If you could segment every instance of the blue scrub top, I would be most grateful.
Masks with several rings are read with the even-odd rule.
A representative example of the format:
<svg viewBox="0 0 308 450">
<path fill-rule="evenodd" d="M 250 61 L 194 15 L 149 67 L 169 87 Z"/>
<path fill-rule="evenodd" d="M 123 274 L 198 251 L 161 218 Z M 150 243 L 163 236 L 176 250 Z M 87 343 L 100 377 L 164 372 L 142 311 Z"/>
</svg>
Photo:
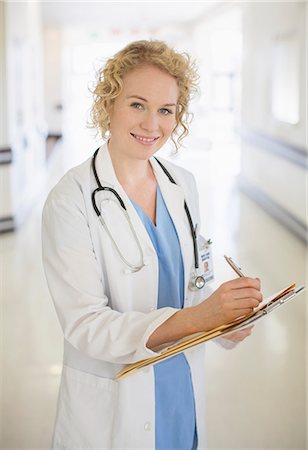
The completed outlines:
<svg viewBox="0 0 308 450">
<path fill-rule="evenodd" d="M 182 353 L 154 365 L 155 383 L 155 450 L 195 450 L 197 446 L 197 438 L 194 395 L 189 365 L 184 354 Z M 159 270 L 158 301 L 157 308 L 168 307 L 183 308 L 184 300 L 184 271 L 181 251 L 176 230 L 161 193 L 159 186 L 157 186 L 156 205 L 156 226 L 138 204 L 131 200 L 149 235 L 158 256 Z"/>
</svg>

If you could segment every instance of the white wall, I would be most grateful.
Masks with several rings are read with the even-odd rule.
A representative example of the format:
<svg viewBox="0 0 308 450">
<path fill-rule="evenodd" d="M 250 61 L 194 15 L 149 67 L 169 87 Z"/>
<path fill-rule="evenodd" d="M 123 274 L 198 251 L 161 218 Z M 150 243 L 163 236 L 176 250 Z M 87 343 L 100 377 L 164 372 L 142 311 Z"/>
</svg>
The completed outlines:
<svg viewBox="0 0 308 450">
<path fill-rule="evenodd" d="M 0 148 L 7 146 L 7 126 L 6 115 L 7 109 L 6 86 L 5 59 L 5 28 L 4 7 L 4 3 L 0 1 L 0 100 L 1 98 L 0 105 Z"/>
<path fill-rule="evenodd" d="M 4 88 L 7 94 L 7 106 L 4 102 L 6 120 L 2 120 L 2 125 L 6 136 L 4 144 L 10 148 L 11 159 L 0 166 L 2 182 L 0 189 L 0 230 L 16 227 L 22 223 L 39 192 L 43 179 L 45 164 L 45 126 L 43 110 L 43 88 L 40 13 L 39 4 L 27 2 L 19 3 L 2 3 L 1 3 L 4 20 L 4 30 L 1 41 L 5 51 L 5 56 L 2 60 L 5 73 Z"/>
<path fill-rule="evenodd" d="M 244 55 L 243 68 L 243 118 L 245 125 L 264 132 L 299 147 L 305 147 L 306 119 L 305 111 L 306 101 L 306 80 L 305 71 L 306 61 L 305 57 L 306 37 L 305 33 L 306 7 L 306 2 L 291 2 L 263 3 L 244 3 L 243 10 Z M 300 121 L 296 126 L 280 122 L 271 115 L 271 108 L 270 99 L 271 95 L 273 46 L 276 37 L 295 33 L 298 37 L 300 48 L 300 98 L 301 102 Z"/>
<path fill-rule="evenodd" d="M 268 200 L 268 206 L 272 201 L 277 208 L 277 212 L 281 211 L 281 222 L 288 221 L 288 226 L 300 227 L 302 239 L 306 228 L 306 182 L 307 172 L 303 166 L 292 162 L 289 158 L 300 156 L 301 161 L 304 162 L 307 150 L 306 135 L 306 57 L 305 48 L 306 44 L 305 23 L 307 3 L 303 2 L 291 2 L 263 3 L 243 3 L 243 27 L 244 43 L 242 109 L 243 127 L 249 134 L 255 137 L 262 136 L 277 140 L 285 146 L 287 157 L 283 157 L 281 152 L 270 151 L 270 143 L 258 144 L 254 139 L 244 140 L 242 152 L 242 183 L 244 188 L 257 198 L 259 194 Z M 276 40 L 285 36 L 295 36 L 299 44 L 299 118 L 298 123 L 292 124 L 280 121 L 272 114 L 273 68 L 273 49 Z"/>
<path fill-rule="evenodd" d="M 48 134 L 54 135 L 58 135 L 62 134 L 62 111 L 61 106 L 63 106 L 62 89 L 62 30 L 59 26 L 44 26 L 43 37 L 44 59 L 44 98 L 45 114 L 48 130 Z"/>
</svg>

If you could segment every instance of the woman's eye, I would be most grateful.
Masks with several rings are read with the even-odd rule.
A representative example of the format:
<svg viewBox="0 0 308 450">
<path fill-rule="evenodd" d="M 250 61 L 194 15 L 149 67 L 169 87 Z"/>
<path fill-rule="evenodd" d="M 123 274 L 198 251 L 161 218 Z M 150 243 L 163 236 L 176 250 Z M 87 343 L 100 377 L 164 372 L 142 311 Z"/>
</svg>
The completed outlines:
<svg viewBox="0 0 308 450">
<path fill-rule="evenodd" d="M 136 109 L 142 109 L 143 107 L 143 105 L 137 102 L 135 102 L 131 104 L 132 107 Z"/>
<path fill-rule="evenodd" d="M 161 108 L 161 109 L 160 111 L 165 115 L 173 114 L 173 111 L 166 108 Z"/>
<path fill-rule="evenodd" d="M 142 110 L 144 107 L 141 103 L 137 102 L 135 102 L 130 105 L 132 108 Z M 169 115 L 173 114 L 173 111 L 169 109 L 165 108 L 161 108 L 159 111 L 164 115 Z"/>
</svg>

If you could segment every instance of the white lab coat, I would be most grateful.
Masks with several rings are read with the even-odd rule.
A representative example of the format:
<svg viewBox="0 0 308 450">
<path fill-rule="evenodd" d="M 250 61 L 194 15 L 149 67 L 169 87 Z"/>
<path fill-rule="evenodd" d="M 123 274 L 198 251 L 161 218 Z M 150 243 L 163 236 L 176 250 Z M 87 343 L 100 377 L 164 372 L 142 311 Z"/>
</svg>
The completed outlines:
<svg viewBox="0 0 308 450">
<path fill-rule="evenodd" d="M 92 206 L 91 193 L 97 186 L 91 168 L 91 158 L 80 165 L 68 171 L 50 193 L 44 207 L 42 230 L 44 267 L 49 287 L 64 335 L 64 358 L 52 449 L 155 449 L 155 418 L 154 375 L 153 366 L 142 369 L 118 382 L 114 381 L 114 377 L 125 365 L 158 354 L 146 347 L 147 339 L 157 327 L 179 310 L 171 307 L 157 309 L 158 273 L 158 259 L 152 243 L 135 209 L 116 177 L 106 143 L 98 153 L 96 164 L 101 184 L 115 188 L 124 201 L 143 250 L 146 266 L 138 272 L 131 274 L 116 253 Z M 188 205 L 194 224 L 200 225 L 198 206 L 198 196 L 193 176 L 187 171 L 167 161 L 162 161 L 178 184 L 172 184 L 159 166 L 153 156 L 150 160 L 167 207 L 175 225 L 179 239 L 184 263 L 185 301 L 184 307 L 193 306 L 208 296 L 207 287 L 196 293 L 188 289 L 189 278 L 194 265 L 193 246 L 190 228 L 184 209 L 184 197 Z M 111 193 L 98 193 L 97 200 L 105 220 L 123 254 L 129 262 L 139 264 L 139 252 L 128 223 L 119 205 L 113 201 L 100 203 L 102 198 L 114 199 Z M 205 385 L 204 356 L 205 344 L 184 351 L 191 370 L 195 399 L 199 449 L 205 449 Z"/>
</svg>

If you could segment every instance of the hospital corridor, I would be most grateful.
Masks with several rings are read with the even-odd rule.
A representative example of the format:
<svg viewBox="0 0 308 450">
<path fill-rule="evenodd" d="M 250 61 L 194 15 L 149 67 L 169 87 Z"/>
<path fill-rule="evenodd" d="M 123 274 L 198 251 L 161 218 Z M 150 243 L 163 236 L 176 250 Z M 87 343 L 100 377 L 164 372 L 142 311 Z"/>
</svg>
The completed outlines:
<svg viewBox="0 0 308 450">
<path fill-rule="evenodd" d="M 0 450 L 51 449 L 63 361 L 63 334 L 47 283 L 42 260 L 42 210 L 49 193 L 67 171 L 89 159 L 104 142 L 90 125 L 90 110 L 96 73 L 110 57 L 132 41 L 153 39 L 163 41 L 180 52 L 186 52 L 195 60 L 199 75 L 199 90 L 191 101 L 189 131 L 177 153 L 171 140 L 161 147 L 156 155 L 191 172 L 195 178 L 199 196 L 200 217 L 199 230 L 210 243 L 214 278 L 209 284 L 212 290 L 238 276 L 226 262 L 224 255 L 231 256 L 246 277 L 259 277 L 264 300 L 296 282 L 296 287 L 308 285 L 307 164 L 307 105 L 308 7 L 305 1 L 278 2 L 238 1 L 192 2 L 92 2 L 8 1 L 0 2 L 0 210 L 1 295 L 0 304 Z M 206 446 L 198 446 L 198 450 L 308 450 L 307 350 L 308 346 L 308 296 L 305 288 L 293 299 L 255 322 L 250 336 L 235 345 L 215 339 L 199 345 L 205 345 L 205 371 L 198 375 L 205 381 L 204 404 L 206 413 L 204 423 L 196 425 L 205 429 Z M 147 433 L 152 425 L 146 416 L 141 433 Z"/>
</svg>

